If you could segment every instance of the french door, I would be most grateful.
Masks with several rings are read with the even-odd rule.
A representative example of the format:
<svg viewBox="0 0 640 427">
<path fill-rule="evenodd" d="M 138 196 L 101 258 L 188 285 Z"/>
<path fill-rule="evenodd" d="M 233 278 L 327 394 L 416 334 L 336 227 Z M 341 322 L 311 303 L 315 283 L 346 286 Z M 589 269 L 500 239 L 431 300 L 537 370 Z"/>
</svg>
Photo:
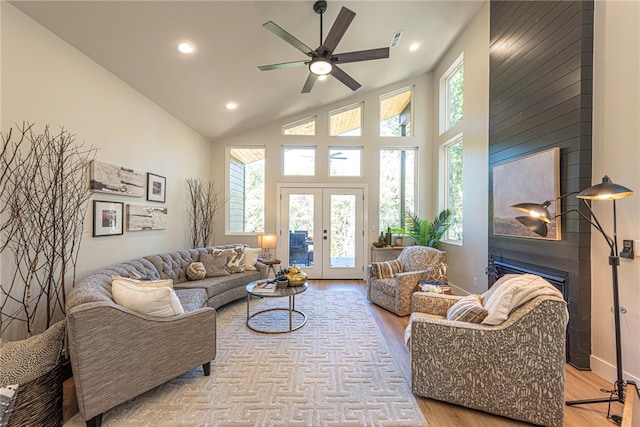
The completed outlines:
<svg viewBox="0 0 640 427">
<path fill-rule="evenodd" d="M 308 274 L 308 278 L 327 279 L 360 279 L 364 277 L 364 233 L 365 229 L 364 218 L 364 188 L 320 187 L 284 187 L 280 187 L 280 196 L 278 238 L 278 257 L 283 261 L 283 265 L 291 265 L 295 264 Z"/>
</svg>

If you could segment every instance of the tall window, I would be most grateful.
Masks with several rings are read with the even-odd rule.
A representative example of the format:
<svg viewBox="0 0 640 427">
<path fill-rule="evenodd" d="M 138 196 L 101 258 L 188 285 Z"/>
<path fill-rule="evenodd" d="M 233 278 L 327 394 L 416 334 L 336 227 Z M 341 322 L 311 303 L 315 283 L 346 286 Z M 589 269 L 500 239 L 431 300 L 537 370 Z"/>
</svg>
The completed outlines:
<svg viewBox="0 0 640 427">
<path fill-rule="evenodd" d="M 282 135 L 308 136 L 315 136 L 316 132 L 316 117 L 306 118 L 290 124 L 288 124 L 282 127 Z"/>
<path fill-rule="evenodd" d="M 403 137 L 412 135 L 412 107 L 413 87 L 405 88 L 380 96 L 380 120 L 379 124 L 380 128 L 380 136 L 385 137 Z"/>
<path fill-rule="evenodd" d="M 229 210 L 227 218 L 227 228 L 229 233 L 255 233 L 264 232 L 264 199 L 265 177 L 265 149 L 250 147 L 228 147 L 228 167 L 229 177 L 228 184 Z"/>
<path fill-rule="evenodd" d="M 359 103 L 329 112 L 329 136 L 362 136 L 362 115 L 363 103 Z"/>
<path fill-rule="evenodd" d="M 460 122 L 463 118 L 464 78 L 464 65 L 462 53 L 440 79 L 440 135 Z"/>
<path fill-rule="evenodd" d="M 463 141 L 462 134 L 444 144 L 441 148 L 441 153 L 443 164 L 441 181 L 443 184 L 443 200 L 444 208 L 452 210 L 453 218 L 453 223 L 443 240 L 453 242 L 462 242 L 463 232 Z"/>
<path fill-rule="evenodd" d="M 283 147 L 283 175 L 288 176 L 315 176 L 315 159 L 316 147 Z"/>
<path fill-rule="evenodd" d="M 409 212 L 415 213 L 415 195 L 416 191 L 415 180 L 417 156 L 417 148 L 403 148 L 401 149 L 380 149 L 380 157 L 379 208 L 380 230 L 385 232 L 388 227 L 395 228 L 404 228 L 405 214 Z"/>
</svg>

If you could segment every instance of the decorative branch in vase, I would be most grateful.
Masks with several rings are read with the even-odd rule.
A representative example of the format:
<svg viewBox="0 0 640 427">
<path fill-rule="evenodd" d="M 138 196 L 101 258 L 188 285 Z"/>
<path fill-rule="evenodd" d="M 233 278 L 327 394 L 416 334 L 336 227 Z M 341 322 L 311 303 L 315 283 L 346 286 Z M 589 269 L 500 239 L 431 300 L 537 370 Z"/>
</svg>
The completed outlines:
<svg viewBox="0 0 640 427">
<path fill-rule="evenodd" d="M 205 184 L 200 178 L 192 178 L 187 179 L 188 193 L 188 199 L 187 203 L 189 210 L 189 218 L 192 248 L 206 247 L 215 243 L 215 224 L 216 216 L 224 207 L 227 200 L 221 196 L 221 190 L 216 190 L 214 181 L 207 181 Z"/>
</svg>

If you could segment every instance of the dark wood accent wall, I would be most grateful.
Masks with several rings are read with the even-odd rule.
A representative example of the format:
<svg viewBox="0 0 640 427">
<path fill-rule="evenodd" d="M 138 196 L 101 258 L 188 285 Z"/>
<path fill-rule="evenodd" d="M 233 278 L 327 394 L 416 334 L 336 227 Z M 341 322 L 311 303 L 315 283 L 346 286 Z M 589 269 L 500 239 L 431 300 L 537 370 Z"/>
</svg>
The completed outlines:
<svg viewBox="0 0 640 427">
<path fill-rule="evenodd" d="M 493 235 L 492 166 L 554 147 L 559 147 L 561 160 L 560 180 L 561 194 L 578 191 L 591 185 L 593 18 L 593 1 L 492 1 L 490 15 L 490 101 L 489 158 L 489 253 L 497 260 L 504 258 L 567 272 L 569 279 L 568 299 L 570 316 L 568 332 L 568 345 L 569 363 L 581 369 L 588 369 L 591 350 L 591 324 L 590 225 L 574 212 L 562 217 L 562 240 L 554 241 Z M 579 209 L 588 214 L 573 195 L 563 200 L 562 210 Z"/>
</svg>

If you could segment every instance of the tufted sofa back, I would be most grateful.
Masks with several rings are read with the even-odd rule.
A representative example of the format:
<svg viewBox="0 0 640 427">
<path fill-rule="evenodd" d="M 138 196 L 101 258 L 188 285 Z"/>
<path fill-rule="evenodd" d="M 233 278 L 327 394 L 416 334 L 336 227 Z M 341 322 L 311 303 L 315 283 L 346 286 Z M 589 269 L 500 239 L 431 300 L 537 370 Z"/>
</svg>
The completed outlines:
<svg viewBox="0 0 640 427">
<path fill-rule="evenodd" d="M 180 250 L 163 254 L 151 255 L 115 264 L 98 271 L 81 280 L 72 288 L 67 297 L 66 309 L 68 313 L 72 307 L 82 304 L 96 302 L 104 302 L 115 304 L 111 292 L 112 275 L 126 277 L 153 280 L 172 279 L 175 284 L 187 281 L 186 270 L 190 263 L 199 261 L 200 255 L 208 253 L 214 249 L 223 249 L 234 248 L 240 245 L 221 245 L 204 248 Z"/>
</svg>

